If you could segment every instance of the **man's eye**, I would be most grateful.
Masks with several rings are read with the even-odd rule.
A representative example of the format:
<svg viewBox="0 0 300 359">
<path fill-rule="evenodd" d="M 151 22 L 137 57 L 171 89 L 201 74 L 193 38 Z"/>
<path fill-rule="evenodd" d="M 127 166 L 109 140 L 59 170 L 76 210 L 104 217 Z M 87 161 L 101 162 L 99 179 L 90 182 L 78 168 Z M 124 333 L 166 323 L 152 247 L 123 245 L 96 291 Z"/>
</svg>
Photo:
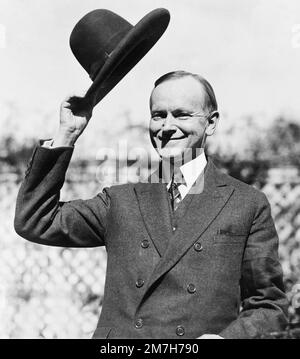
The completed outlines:
<svg viewBox="0 0 300 359">
<path fill-rule="evenodd" d="M 186 119 L 192 116 L 188 113 L 181 112 L 181 113 L 176 114 L 176 118 L 182 119 Z"/>
<path fill-rule="evenodd" d="M 152 120 L 159 120 L 163 119 L 163 116 L 160 114 L 155 114 L 153 115 L 152 116 Z"/>
</svg>

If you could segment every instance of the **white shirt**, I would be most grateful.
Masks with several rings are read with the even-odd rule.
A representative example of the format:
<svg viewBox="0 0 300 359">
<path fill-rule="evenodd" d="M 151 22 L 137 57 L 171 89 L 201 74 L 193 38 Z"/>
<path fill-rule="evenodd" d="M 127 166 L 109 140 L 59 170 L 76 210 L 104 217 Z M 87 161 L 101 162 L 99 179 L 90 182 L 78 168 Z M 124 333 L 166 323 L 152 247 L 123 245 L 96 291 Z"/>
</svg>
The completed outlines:
<svg viewBox="0 0 300 359">
<path fill-rule="evenodd" d="M 178 187 L 182 200 L 187 194 L 190 190 L 197 179 L 202 173 L 207 165 L 207 162 L 204 151 L 202 153 L 192 160 L 184 164 L 174 171 L 175 182 L 182 182 L 182 176 L 185 183 L 181 183 Z M 167 187 L 169 190 L 172 181 L 169 181 Z M 179 180 L 181 176 L 181 181 Z"/>
</svg>

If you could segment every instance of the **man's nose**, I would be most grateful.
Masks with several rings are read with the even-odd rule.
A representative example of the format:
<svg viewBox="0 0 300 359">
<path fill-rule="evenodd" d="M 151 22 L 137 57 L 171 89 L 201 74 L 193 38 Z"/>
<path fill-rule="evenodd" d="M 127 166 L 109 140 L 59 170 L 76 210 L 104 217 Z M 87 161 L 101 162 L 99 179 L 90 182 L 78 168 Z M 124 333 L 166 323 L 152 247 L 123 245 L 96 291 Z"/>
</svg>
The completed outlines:
<svg viewBox="0 0 300 359">
<path fill-rule="evenodd" d="M 174 122 L 174 118 L 171 114 L 167 114 L 169 115 L 165 118 L 162 128 L 163 133 L 170 135 L 176 132 L 176 127 Z"/>
</svg>

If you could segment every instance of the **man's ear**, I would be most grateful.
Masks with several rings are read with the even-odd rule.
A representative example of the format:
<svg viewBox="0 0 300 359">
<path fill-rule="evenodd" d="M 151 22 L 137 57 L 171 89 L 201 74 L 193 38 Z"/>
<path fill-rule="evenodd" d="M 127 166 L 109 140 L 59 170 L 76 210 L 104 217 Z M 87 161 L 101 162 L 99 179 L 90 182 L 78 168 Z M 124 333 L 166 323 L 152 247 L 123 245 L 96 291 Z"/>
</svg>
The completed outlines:
<svg viewBox="0 0 300 359">
<path fill-rule="evenodd" d="M 213 111 L 210 115 L 207 121 L 207 123 L 205 132 L 207 136 L 211 136 L 215 132 L 219 119 L 219 112 L 217 111 Z"/>
</svg>

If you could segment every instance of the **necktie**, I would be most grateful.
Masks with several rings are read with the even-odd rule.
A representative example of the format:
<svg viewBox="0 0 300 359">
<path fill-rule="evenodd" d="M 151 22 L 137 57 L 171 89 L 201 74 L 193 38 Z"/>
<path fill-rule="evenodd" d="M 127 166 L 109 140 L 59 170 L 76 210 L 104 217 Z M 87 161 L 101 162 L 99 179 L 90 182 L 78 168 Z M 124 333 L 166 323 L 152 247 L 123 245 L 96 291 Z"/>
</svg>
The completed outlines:
<svg viewBox="0 0 300 359">
<path fill-rule="evenodd" d="M 179 184 L 175 182 L 174 178 L 174 174 L 173 174 L 171 183 L 168 191 L 170 195 L 172 207 L 173 211 L 174 211 L 177 209 L 179 204 L 181 200 L 181 196 L 180 192 L 178 188 Z"/>
</svg>

